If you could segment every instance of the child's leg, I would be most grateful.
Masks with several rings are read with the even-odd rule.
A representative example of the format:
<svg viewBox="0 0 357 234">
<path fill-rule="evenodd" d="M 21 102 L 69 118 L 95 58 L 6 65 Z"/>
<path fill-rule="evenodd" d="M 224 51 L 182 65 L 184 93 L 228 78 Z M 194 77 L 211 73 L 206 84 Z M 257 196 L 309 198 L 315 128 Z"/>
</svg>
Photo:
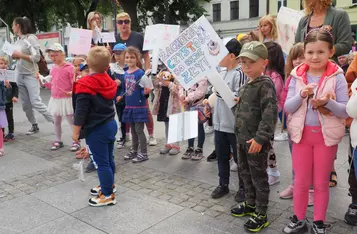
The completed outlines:
<svg viewBox="0 0 357 234">
<path fill-rule="evenodd" d="M 139 144 L 139 140 L 138 136 L 136 132 L 135 123 L 131 123 L 130 125 L 132 138 L 132 150 L 135 152 L 139 151 L 138 150 Z"/>
<path fill-rule="evenodd" d="M 232 150 L 233 158 L 236 164 L 238 164 L 238 159 L 237 144 L 236 135 L 232 133 L 227 133 L 230 146 Z M 240 174 L 240 170 L 238 170 L 239 185 L 240 187 L 244 186 L 244 183 L 242 179 Z"/>
<path fill-rule="evenodd" d="M 214 134 L 215 148 L 218 161 L 218 166 L 219 184 L 222 186 L 228 186 L 229 184 L 230 172 L 230 162 L 229 164 L 230 156 L 230 142 L 228 138 L 228 133 L 218 131 L 214 131 Z"/>
<path fill-rule="evenodd" d="M 148 130 L 149 136 L 153 136 L 154 134 L 154 123 L 153 118 L 148 102 L 148 100 L 146 100 L 147 107 L 148 113 L 148 122 L 146 122 L 147 132 Z"/>
<path fill-rule="evenodd" d="M 269 152 L 268 153 L 268 174 L 271 178 L 271 176 L 278 177 L 280 176 L 280 173 L 277 168 L 277 161 L 275 152 L 273 144 L 274 142 L 274 135 L 270 142 L 271 148 Z M 272 184 L 275 181 L 271 181 Z"/>
<path fill-rule="evenodd" d="M 11 102 L 12 103 L 7 103 L 6 105 L 6 109 L 5 109 L 8 122 L 8 125 L 9 133 L 13 134 L 14 132 L 14 126 L 13 109 L 13 103 Z"/>
<path fill-rule="evenodd" d="M 144 132 L 144 123 L 135 123 L 135 131 L 138 137 L 140 144 L 141 152 L 143 155 L 147 155 L 147 143 L 146 136 Z"/>
<path fill-rule="evenodd" d="M 72 130 L 73 128 L 73 115 L 67 115 L 65 116 L 66 120 L 70 126 Z"/>
<path fill-rule="evenodd" d="M 330 173 L 334 163 L 336 152 L 337 154 L 337 145 L 331 147 L 327 147 L 324 142 L 322 134 L 320 132 L 321 138 L 315 137 L 315 138 L 320 140 L 320 144 L 316 144 L 314 147 L 314 163 L 313 176 L 314 198 L 314 221 L 318 221 L 321 220 L 325 222 L 329 199 L 329 183 Z"/>
<path fill-rule="evenodd" d="M 169 122 L 164 122 L 165 124 L 165 138 L 167 144 L 168 138 L 169 126 Z"/>
<path fill-rule="evenodd" d="M 4 140 L 3 135 L 3 131 L 1 127 L 0 130 L 0 150 L 4 149 L 3 148 L 3 144 Z"/>
<path fill-rule="evenodd" d="M 61 142 L 62 128 L 61 126 L 62 122 L 62 116 L 53 116 L 54 120 L 54 124 L 55 130 L 56 141 Z"/>
<path fill-rule="evenodd" d="M 357 154 L 357 149 L 353 149 L 352 145 L 350 143 L 349 159 L 348 159 L 351 166 L 350 165 L 350 170 L 348 180 L 349 186 L 349 191 L 351 195 L 352 199 L 352 203 L 356 204 L 357 206 L 357 180 L 355 175 L 355 171 L 353 159 L 353 153 Z M 351 143 L 350 139 L 349 137 L 349 143 L 350 141 Z"/>
<path fill-rule="evenodd" d="M 109 159 L 109 163 L 113 173 L 113 181 L 114 179 L 114 175 L 116 171 L 116 168 L 114 160 L 114 147 L 115 139 L 114 137 L 114 141 L 109 142 L 108 147 Z"/>
<path fill-rule="evenodd" d="M 309 189 L 312 182 L 313 160 L 313 145 L 309 141 L 311 137 L 310 131 L 305 127 L 302 138 L 299 144 L 294 143 L 293 150 L 293 169 L 295 173 L 294 188 L 293 200 L 294 206 L 294 214 L 297 216 L 298 220 L 304 220 L 308 203 Z"/>
<path fill-rule="evenodd" d="M 203 149 L 204 141 L 205 143 L 205 138 L 204 125 L 202 124 L 198 124 L 198 143 L 197 147 Z"/>
<path fill-rule="evenodd" d="M 283 129 L 286 130 L 287 128 L 287 127 L 286 123 L 287 125 L 286 121 L 287 117 L 284 112 L 284 121 L 282 121 L 283 119 L 282 120 L 283 116 L 283 111 L 282 111 L 280 112 L 279 113 L 279 118 L 283 125 L 284 125 Z"/>
</svg>

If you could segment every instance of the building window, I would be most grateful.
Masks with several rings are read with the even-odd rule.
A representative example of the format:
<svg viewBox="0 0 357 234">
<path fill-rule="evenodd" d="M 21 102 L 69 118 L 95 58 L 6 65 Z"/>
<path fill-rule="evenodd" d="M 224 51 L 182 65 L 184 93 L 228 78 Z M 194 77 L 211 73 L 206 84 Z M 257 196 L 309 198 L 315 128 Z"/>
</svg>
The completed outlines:
<svg viewBox="0 0 357 234">
<path fill-rule="evenodd" d="M 230 19 L 232 20 L 239 19 L 239 1 L 231 1 L 230 4 Z"/>
<path fill-rule="evenodd" d="M 281 6 L 287 7 L 287 0 L 278 0 L 278 11 L 279 11 Z"/>
<path fill-rule="evenodd" d="M 221 4 L 219 3 L 217 4 L 213 4 L 213 22 L 221 21 Z"/>
<path fill-rule="evenodd" d="M 257 17 L 259 16 L 259 0 L 250 0 L 250 18 Z"/>
</svg>

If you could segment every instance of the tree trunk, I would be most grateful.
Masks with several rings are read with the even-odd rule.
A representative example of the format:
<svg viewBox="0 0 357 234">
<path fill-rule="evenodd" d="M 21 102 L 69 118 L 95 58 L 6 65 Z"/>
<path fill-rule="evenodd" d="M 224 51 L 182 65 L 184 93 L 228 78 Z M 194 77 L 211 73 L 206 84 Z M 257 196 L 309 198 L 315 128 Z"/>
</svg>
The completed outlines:
<svg viewBox="0 0 357 234">
<path fill-rule="evenodd" d="M 128 13 L 130 16 L 132 24 L 132 30 L 137 31 L 139 31 L 140 28 L 138 22 L 137 10 L 138 0 L 120 0 L 119 2 L 122 7 L 126 13 Z"/>
</svg>

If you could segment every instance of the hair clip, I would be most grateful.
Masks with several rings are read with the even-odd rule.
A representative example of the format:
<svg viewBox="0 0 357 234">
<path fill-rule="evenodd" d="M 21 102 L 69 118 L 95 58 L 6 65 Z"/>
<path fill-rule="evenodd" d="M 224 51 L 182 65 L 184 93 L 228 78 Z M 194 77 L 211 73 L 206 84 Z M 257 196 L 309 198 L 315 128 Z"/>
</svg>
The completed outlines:
<svg viewBox="0 0 357 234">
<path fill-rule="evenodd" d="M 333 41 L 334 39 L 334 38 L 331 32 L 332 28 L 330 25 L 324 25 L 319 28 L 316 28 L 311 30 L 306 34 L 305 39 L 306 41 L 307 36 L 311 33 L 316 31 L 320 32 L 323 31 L 328 33 L 332 39 Z"/>
</svg>

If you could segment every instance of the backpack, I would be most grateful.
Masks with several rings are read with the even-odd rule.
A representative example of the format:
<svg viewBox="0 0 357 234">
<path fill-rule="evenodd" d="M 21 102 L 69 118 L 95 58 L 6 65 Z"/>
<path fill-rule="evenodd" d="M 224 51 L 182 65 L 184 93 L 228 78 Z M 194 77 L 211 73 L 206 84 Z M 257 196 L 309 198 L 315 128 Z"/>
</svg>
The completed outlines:
<svg viewBox="0 0 357 234">
<path fill-rule="evenodd" d="M 38 64 L 39 72 L 42 76 L 48 76 L 50 72 L 49 73 L 49 69 L 48 69 L 46 60 L 41 50 L 39 50 L 40 54 L 40 59 L 38 63 L 36 64 Z"/>
</svg>

